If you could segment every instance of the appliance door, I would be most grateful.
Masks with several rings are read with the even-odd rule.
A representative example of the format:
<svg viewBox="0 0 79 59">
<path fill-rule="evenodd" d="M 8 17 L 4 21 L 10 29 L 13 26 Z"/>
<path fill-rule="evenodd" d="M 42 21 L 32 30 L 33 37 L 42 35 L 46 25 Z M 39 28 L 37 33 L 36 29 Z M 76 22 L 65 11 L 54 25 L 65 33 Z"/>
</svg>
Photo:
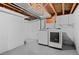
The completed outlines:
<svg viewBox="0 0 79 59">
<path fill-rule="evenodd" d="M 49 45 L 48 43 L 49 46 L 62 49 L 62 32 L 59 30 L 49 30 Z"/>
</svg>

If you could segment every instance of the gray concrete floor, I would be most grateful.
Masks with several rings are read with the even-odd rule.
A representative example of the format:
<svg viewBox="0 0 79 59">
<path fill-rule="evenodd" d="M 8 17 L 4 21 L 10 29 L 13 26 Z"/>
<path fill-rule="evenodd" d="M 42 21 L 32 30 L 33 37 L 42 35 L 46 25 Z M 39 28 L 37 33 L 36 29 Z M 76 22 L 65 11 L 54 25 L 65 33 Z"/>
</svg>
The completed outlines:
<svg viewBox="0 0 79 59">
<path fill-rule="evenodd" d="M 52 48 L 46 46 L 38 45 L 36 41 L 29 41 L 31 42 L 27 42 L 26 45 L 23 45 L 9 51 L 3 53 L 0 55 L 76 55 L 77 54 L 75 49 L 71 48 L 73 49 L 68 49 L 60 50 Z M 67 46 L 64 48 L 69 48 Z"/>
</svg>

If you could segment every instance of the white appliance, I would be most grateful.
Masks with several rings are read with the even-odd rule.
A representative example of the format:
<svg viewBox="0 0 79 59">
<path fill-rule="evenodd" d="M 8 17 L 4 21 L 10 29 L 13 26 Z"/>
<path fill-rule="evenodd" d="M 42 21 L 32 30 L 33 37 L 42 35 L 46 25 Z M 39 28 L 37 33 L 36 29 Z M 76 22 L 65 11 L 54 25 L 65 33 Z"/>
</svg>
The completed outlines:
<svg viewBox="0 0 79 59">
<path fill-rule="evenodd" d="M 61 30 L 57 29 L 48 29 L 46 30 L 40 30 L 39 32 L 38 39 L 39 37 L 38 43 L 45 45 L 47 45 L 53 47 L 62 49 L 62 34 Z"/>
<path fill-rule="evenodd" d="M 48 31 L 46 30 L 40 30 L 38 34 L 38 42 L 39 44 L 48 45 L 48 36 L 47 38 L 48 34 Z"/>
<path fill-rule="evenodd" d="M 49 29 L 48 32 L 49 33 L 48 40 L 49 44 L 48 42 L 48 46 L 52 46 L 53 47 L 62 49 L 62 34 L 61 30 L 57 29 Z"/>
</svg>

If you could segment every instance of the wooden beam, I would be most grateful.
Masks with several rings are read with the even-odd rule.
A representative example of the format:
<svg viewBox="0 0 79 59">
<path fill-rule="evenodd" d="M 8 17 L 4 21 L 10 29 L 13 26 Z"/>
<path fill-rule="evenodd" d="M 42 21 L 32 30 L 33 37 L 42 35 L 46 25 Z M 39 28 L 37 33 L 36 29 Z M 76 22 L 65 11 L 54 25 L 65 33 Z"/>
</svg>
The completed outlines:
<svg viewBox="0 0 79 59">
<path fill-rule="evenodd" d="M 21 8 L 19 6 L 19 8 L 9 3 L 0 3 L 0 7 L 2 7 L 10 10 L 21 14 L 29 17 L 34 19 L 35 18 L 36 19 L 38 17 L 36 17 L 31 14 L 26 12 Z"/>
<path fill-rule="evenodd" d="M 77 3 L 74 3 L 72 6 L 72 7 L 70 11 L 70 15 L 72 13 Z"/>
<path fill-rule="evenodd" d="M 51 17 L 54 18 L 55 22 L 56 21 L 57 15 L 56 14 L 53 16 Z"/>
<path fill-rule="evenodd" d="M 62 3 L 62 13 L 64 16 L 64 10 L 65 12 L 64 8 L 65 10 L 64 3 Z"/>
<path fill-rule="evenodd" d="M 49 5 L 52 9 L 55 14 L 57 15 L 57 13 L 54 7 L 50 2 Z"/>
<path fill-rule="evenodd" d="M 44 10 L 50 14 L 50 16 L 45 19 L 50 19 L 52 16 L 48 11 L 46 8 L 48 5 L 48 4 L 47 2 L 44 6 L 44 3 L 41 3 L 43 8 L 46 9 Z"/>
<path fill-rule="evenodd" d="M 44 6 L 44 9 L 48 4 L 47 2 Z"/>
<path fill-rule="evenodd" d="M 24 14 L 33 18 L 38 18 L 31 13 L 27 12 L 26 11 L 26 10 L 12 3 L 13 4 L 7 3 L 5 3 L 11 6 L 12 7 L 13 7 L 19 11 L 19 9 L 21 13 L 22 12 Z"/>
</svg>

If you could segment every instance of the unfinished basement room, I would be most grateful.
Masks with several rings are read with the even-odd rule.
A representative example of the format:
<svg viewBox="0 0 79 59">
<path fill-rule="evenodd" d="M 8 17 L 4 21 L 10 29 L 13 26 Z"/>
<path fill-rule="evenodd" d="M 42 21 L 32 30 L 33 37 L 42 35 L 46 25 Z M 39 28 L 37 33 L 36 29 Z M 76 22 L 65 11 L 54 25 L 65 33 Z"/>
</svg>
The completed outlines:
<svg viewBox="0 0 79 59">
<path fill-rule="evenodd" d="M 77 3 L 0 3 L 0 55 L 78 55 L 79 53 L 79 4 Z"/>
</svg>

